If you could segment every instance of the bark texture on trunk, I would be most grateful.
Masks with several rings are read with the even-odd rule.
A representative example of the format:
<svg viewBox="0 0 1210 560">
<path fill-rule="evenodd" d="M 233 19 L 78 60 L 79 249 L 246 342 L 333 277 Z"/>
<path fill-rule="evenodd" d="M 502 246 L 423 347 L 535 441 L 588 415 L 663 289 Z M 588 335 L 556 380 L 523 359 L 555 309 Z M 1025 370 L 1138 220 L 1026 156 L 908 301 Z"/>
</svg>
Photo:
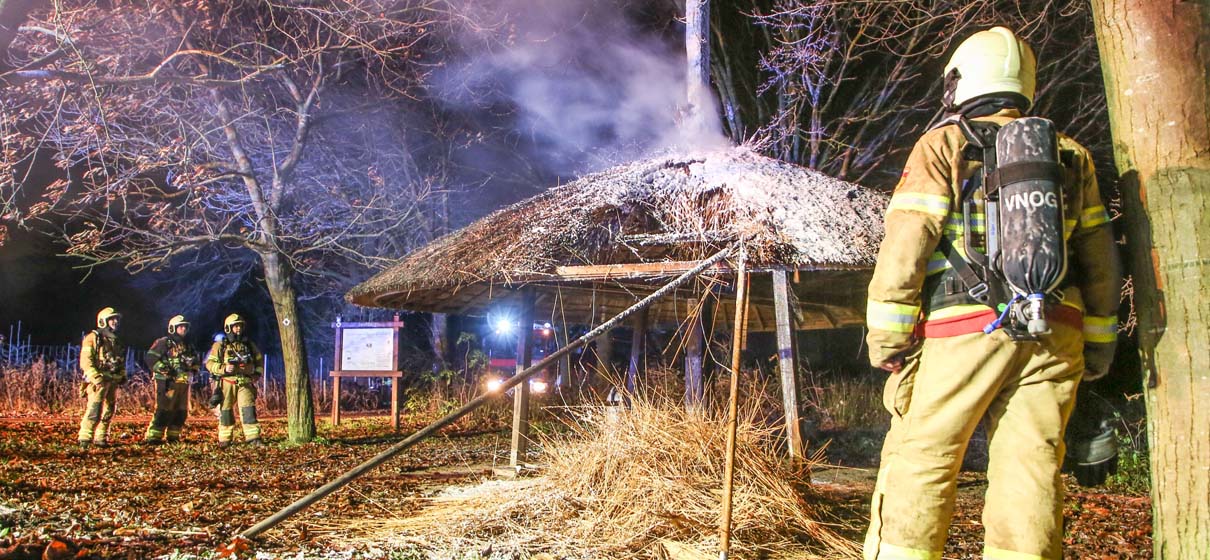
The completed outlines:
<svg viewBox="0 0 1210 560">
<path fill-rule="evenodd" d="M 1146 395 L 1154 522 L 1155 559 L 1210 559 L 1210 406 L 1210 308 L 1205 297 L 1210 291 L 1210 116 L 1210 8 L 1205 3 L 1170 0 L 1092 0 L 1118 169 L 1122 182 L 1130 257 L 1139 322 L 1139 341 L 1147 383 Z"/>
<path fill-rule="evenodd" d="M 435 313 L 431 315 L 430 330 L 430 339 L 434 356 L 433 367 L 433 373 L 437 374 L 449 368 L 449 364 L 448 321 L 448 316 L 443 313 Z"/>
<path fill-rule="evenodd" d="M 279 253 L 272 252 L 261 255 L 267 287 L 274 307 L 284 363 L 287 416 L 287 436 L 290 443 L 308 443 L 314 439 L 316 432 L 312 394 L 303 336 L 297 312 L 297 298 L 291 277 L 291 271 Z"/>
</svg>

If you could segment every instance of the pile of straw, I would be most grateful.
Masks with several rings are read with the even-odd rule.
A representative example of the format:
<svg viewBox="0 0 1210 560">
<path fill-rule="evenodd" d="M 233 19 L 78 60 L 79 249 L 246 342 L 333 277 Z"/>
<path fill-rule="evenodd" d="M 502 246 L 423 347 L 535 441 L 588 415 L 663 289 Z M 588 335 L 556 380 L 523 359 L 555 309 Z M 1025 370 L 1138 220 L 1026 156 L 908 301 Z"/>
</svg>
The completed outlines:
<svg viewBox="0 0 1210 560">
<path fill-rule="evenodd" d="M 475 551 L 511 552 L 524 556 L 543 552 L 562 557 L 656 558 L 717 557 L 720 503 L 725 456 L 723 421 L 685 412 L 680 406 L 636 401 L 630 410 L 618 414 L 601 407 L 577 410 L 567 432 L 543 438 L 541 477 L 509 481 L 489 481 L 473 487 L 452 488 L 429 500 L 416 515 L 401 519 L 342 523 L 345 530 L 353 529 L 364 541 L 407 543 L 437 555 Z M 752 412 L 739 420 L 734 493 L 732 552 L 735 557 L 857 557 L 856 546 L 820 523 L 802 485 L 803 472 L 790 469 L 775 452 L 771 440 L 775 430 L 755 425 Z"/>
</svg>

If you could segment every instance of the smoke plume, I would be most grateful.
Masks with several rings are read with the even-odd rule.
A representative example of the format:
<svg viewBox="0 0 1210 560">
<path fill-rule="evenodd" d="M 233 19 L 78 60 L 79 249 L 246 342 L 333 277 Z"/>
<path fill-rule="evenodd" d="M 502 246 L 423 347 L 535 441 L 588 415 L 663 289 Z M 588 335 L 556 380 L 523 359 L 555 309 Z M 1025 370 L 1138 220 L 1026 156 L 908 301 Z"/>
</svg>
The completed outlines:
<svg viewBox="0 0 1210 560">
<path fill-rule="evenodd" d="M 726 141 L 718 134 L 686 133 L 683 124 L 687 104 L 684 28 L 673 2 L 629 2 L 622 0 L 469 0 L 462 5 L 473 22 L 456 40 L 465 57 L 442 74 L 438 82 L 444 100 L 460 110 L 478 109 L 497 129 L 506 128 L 527 158 L 555 176 L 577 175 L 662 151 L 717 145 Z M 710 110 L 708 118 L 717 122 L 717 111 Z"/>
</svg>

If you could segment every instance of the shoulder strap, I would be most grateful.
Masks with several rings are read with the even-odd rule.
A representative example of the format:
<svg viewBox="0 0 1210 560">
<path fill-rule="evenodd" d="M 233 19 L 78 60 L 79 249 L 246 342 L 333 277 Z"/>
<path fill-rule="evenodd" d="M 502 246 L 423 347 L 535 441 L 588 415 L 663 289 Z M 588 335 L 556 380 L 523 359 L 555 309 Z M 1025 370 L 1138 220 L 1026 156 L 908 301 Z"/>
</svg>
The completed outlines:
<svg viewBox="0 0 1210 560">
<path fill-rule="evenodd" d="M 981 303 L 989 303 L 990 299 L 988 284 L 985 280 L 966 259 L 961 256 L 948 238 L 942 235 L 939 241 L 938 249 L 946 258 L 960 278 L 970 297 Z"/>
</svg>

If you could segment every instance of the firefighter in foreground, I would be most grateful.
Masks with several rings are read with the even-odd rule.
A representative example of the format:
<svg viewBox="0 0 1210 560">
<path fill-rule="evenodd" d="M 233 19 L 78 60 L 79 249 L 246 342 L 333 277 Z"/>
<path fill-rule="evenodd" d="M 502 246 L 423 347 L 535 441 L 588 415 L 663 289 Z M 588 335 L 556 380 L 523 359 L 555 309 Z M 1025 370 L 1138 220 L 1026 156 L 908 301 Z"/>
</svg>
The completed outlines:
<svg viewBox="0 0 1210 560">
<path fill-rule="evenodd" d="M 99 311 L 96 317 L 96 328 L 88 333 L 82 341 L 79 360 L 85 383 L 81 390 L 86 398 L 85 410 L 81 419 L 78 440 L 81 448 L 91 444 L 106 448 L 108 428 L 114 413 L 117 387 L 126 382 L 126 346 L 118 336 L 121 315 L 110 306 Z"/>
<path fill-rule="evenodd" d="M 187 415 L 188 395 L 192 375 L 197 369 L 197 353 L 185 341 L 189 325 L 184 316 L 176 315 L 169 320 L 167 330 L 169 335 L 157 339 L 145 355 L 145 364 L 154 376 L 156 401 L 154 414 L 145 434 L 144 444 L 157 445 L 165 442 L 172 443 L 179 441 Z"/>
<path fill-rule="evenodd" d="M 257 419 L 255 405 L 257 392 L 255 383 L 263 375 L 262 364 L 262 354 L 256 346 L 245 334 L 246 322 L 237 314 L 230 314 L 224 321 L 224 336 L 213 344 L 207 359 L 207 369 L 218 381 L 221 398 L 218 433 L 219 447 L 224 449 L 233 443 L 235 429 L 237 405 L 246 443 L 262 447 L 259 423 Z"/>
<path fill-rule="evenodd" d="M 1073 408 L 1078 383 L 1107 373 L 1115 346 L 1120 274 L 1107 216 L 1100 197 L 1089 152 L 1068 137 L 1055 133 L 1049 120 L 1022 116 L 1033 102 L 1036 64 L 1031 49 L 1009 30 L 999 27 L 974 34 L 958 47 L 945 69 L 945 118 L 922 137 L 912 151 L 885 217 L 886 231 L 869 291 L 867 316 L 870 362 L 890 373 L 883 400 L 893 419 L 884 445 L 864 550 L 866 559 L 940 559 L 954 507 L 956 479 L 970 436 L 986 413 L 989 442 L 988 485 L 982 519 L 985 529 L 984 558 L 1021 560 L 1061 558 L 1064 428 Z"/>
</svg>

